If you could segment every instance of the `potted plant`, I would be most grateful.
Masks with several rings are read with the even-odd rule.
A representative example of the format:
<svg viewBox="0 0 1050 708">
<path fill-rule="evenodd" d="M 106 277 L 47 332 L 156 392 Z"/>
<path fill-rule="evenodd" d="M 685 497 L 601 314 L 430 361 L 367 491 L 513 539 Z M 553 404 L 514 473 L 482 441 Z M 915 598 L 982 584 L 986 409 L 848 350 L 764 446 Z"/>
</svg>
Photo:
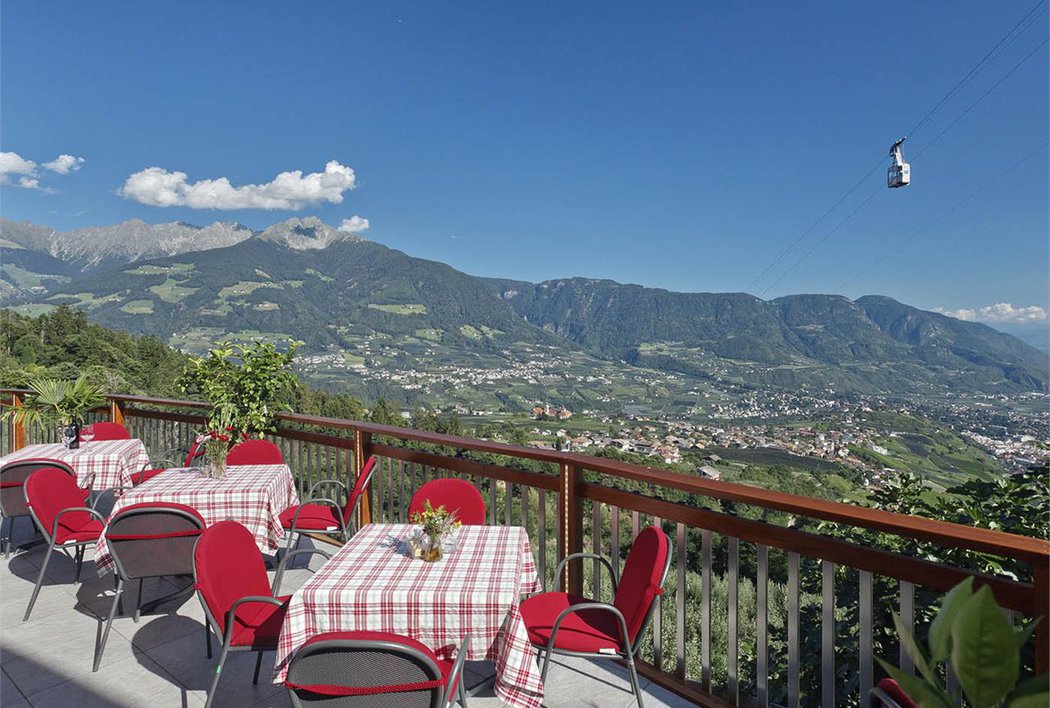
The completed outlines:
<svg viewBox="0 0 1050 708">
<path fill-rule="evenodd" d="M 295 350 L 302 343 L 289 339 L 283 351 L 273 342 L 255 341 L 245 345 L 221 341 L 203 357 L 192 357 L 179 378 L 180 388 L 187 393 L 203 397 L 211 406 L 206 429 L 202 434 L 208 471 L 211 476 L 221 476 L 225 470 L 225 460 L 230 448 L 240 440 L 260 437 L 273 430 L 273 416 L 281 407 L 281 400 L 298 382 L 291 369 Z"/>
<path fill-rule="evenodd" d="M 27 385 L 32 391 L 20 407 L 8 409 L 3 415 L 4 419 L 13 419 L 16 424 L 24 426 L 37 425 L 55 425 L 60 427 L 65 445 L 70 449 L 78 449 L 80 428 L 85 413 L 106 403 L 105 392 L 100 385 L 82 375 L 73 381 L 42 376 L 31 379 Z"/>
<path fill-rule="evenodd" d="M 421 527 L 416 534 L 410 540 L 414 555 L 420 557 L 423 561 L 431 562 L 439 560 L 442 556 L 447 537 L 457 528 L 461 525 L 454 512 L 448 511 L 443 504 L 434 509 L 429 500 L 425 500 L 423 510 L 413 514 L 411 521 Z"/>
<path fill-rule="evenodd" d="M 1022 627 L 1015 627 L 1006 617 L 986 585 L 974 592 L 972 576 L 955 587 L 944 598 L 938 613 L 929 628 L 926 652 L 896 614 L 893 619 L 902 645 L 912 658 L 919 675 L 914 675 L 879 659 L 880 664 L 910 698 L 921 707 L 954 708 L 960 697 L 947 691 L 942 664 L 951 665 L 966 703 L 970 708 L 987 708 L 1001 704 L 1011 708 L 1042 708 L 1050 704 L 1049 677 L 1043 674 L 1018 683 L 1021 666 L 1021 650 L 1042 618 L 1036 619 Z"/>
</svg>

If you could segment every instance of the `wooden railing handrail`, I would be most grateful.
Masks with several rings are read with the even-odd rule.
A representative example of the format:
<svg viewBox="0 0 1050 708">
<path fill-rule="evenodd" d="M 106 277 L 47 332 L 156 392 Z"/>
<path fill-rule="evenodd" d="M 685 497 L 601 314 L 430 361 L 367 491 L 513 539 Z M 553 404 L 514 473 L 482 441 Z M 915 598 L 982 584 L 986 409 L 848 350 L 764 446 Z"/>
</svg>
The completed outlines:
<svg viewBox="0 0 1050 708">
<path fill-rule="evenodd" d="M 390 437 L 408 441 L 551 463 L 673 489 L 691 494 L 780 511 L 810 518 L 834 522 L 962 549 L 983 552 L 1024 561 L 1040 567 L 1050 564 L 1050 543 L 1046 540 L 831 501 L 779 492 L 741 484 L 703 479 L 677 472 L 574 453 L 522 446 L 366 422 L 293 413 L 281 413 L 276 416 L 277 421 Z M 208 403 L 111 393 L 109 400 L 125 403 L 206 410 Z M 27 392 L 17 389 L 0 389 L 0 394 L 19 394 Z"/>
</svg>

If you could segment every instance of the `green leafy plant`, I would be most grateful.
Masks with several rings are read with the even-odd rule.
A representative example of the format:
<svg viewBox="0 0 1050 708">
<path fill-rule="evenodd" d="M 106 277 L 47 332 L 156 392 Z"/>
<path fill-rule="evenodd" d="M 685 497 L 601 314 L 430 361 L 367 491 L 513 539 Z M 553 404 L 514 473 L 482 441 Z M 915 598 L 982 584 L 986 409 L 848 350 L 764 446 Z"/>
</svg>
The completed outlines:
<svg viewBox="0 0 1050 708">
<path fill-rule="evenodd" d="M 294 392 L 298 377 L 291 371 L 295 350 L 302 342 L 289 340 L 283 351 L 273 342 L 257 341 L 244 345 L 227 342 L 218 343 L 203 357 L 191 357 L 179 378 L 180 389 L 185 393 L 202 396 L 212 407 L 208 421 L 208 430 L 228 434 L 235 440 L 241 437 L 259 437 L 273 429 L 273 416 L 282 406 L 282 400 Z"/>
<path fill-rule="evenodd" d="M 27 385 L 33 393 L 27 396 L 22 406 L 5 410 L 2 417 L 6 420 L 11 419 L 17 424 L 25 426 L 38 425 L 59 425 L 64 426 L 81 421 L 85 413 L 106 403 L 105 392 L 100 385 L 82 375 L 74 380 L 67 380 L 44 377 L 38 377 L 30 380 Z"/>
<path fill-rule="evenodd" d="M 939 611 L 929 627 L 928 651 L 924 651 L 908 628 L 894 614 L 894 622 L 902 645 L 914 662 L 919 675 L 914 675 L 879 659 L 879 663 L 912 699 L 922 707 L 953 708 L 957 698 L 946 689 L 940 664 L 950 665 L 968 705 L 974 708 L 986 708 L 1004 703 L 1008 708 L 1040 708 L 1050 704 L 1049 678 L 1045 673 L 1018 684 L 1021 666 L 1020 649 L 1030 638 L 1041 617 L 1022 627 L 1013 627 L 995 600 L 989 587 L 985 586 L 974 592 L 972 576 L 957 585 L 944 597 Z"/>
</svg>

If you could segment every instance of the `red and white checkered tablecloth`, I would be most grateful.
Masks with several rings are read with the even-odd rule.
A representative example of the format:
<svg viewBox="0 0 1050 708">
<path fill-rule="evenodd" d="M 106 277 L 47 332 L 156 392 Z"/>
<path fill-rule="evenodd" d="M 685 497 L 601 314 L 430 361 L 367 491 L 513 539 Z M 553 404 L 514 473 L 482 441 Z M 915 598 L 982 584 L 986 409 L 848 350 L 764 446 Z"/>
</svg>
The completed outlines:
<svg viewBox="0 0 1050 708">
<path fill-rule="evenodd" d="M 273 554 L 280 546 L 284 531 L 277 516 L 288 507 L 300 503 L 295 483 L 288 465 L 236 465 L 227 467 L 225 475 L 219 479 L 207 478 L 199 468 L 174 468 L 161 473 L 152 479 L 123 494 L 114 505 L 111 515 L 133 504 L 152 502 L 163 502 L 184 504 L 197 510 L 208 525 L 227 519 L 235 520 L 251 531 L 260 550 Z M 95 563 L 100 575 L 111 570 L 113 563 L 103 535 L 95 546 Z"/>
<path fill-rule="evenodd" d="M 39 444 L 29 445 L 0 458 L 0 465 L 20 460 L 42 458 L 58 460 L 70 465 L 77 474 L 78 485 L 85 487 L 93 473 L 92 489 L 97 491 L 119 487 L 132 487 L 132 476 L 140 472 L 149 462 L 149 457 L 143 442 L 137 439 L 94 441 L 88 443 L 81 442 L 79 449 L 69 450 L 61 443 Z"/>
<path fill-rule="evenodd" d="M 308 638 L 323 632 L 363 630 L 393 632 L 418 640 L 441 656 L 450 657 L 468 632 L 471 636 L 468 660 L 492 660 L 496 668 L 496 694 L 509 705 L 524 708 L 539 707 L 543 690 L 539 669 L 520 611 L 520 596 L 541 590 L 526 530 L 520 527 L 462 526 L 454 533 L 458 548 L 434 564 L 408 557 L 402 549 L 414 526 L 401 524 L 367 524 L 292 596 L 277 650 L 274 683 L 283 683 L 291 657 Z"/>
</svg>

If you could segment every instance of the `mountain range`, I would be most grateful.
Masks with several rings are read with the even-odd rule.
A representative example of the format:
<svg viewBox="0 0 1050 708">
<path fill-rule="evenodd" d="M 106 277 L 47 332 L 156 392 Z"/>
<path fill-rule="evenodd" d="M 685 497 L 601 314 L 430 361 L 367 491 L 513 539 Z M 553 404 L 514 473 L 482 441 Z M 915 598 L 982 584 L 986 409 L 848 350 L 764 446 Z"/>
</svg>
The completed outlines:
<svg viewBox="0 0 1050 708">
<path fill-rule="evenodd" d="M 745 293 L 683 293 L 576 277 L 537 283 L 471 276 L 439 262 L 421 259 L 338 230 L 313 217 L 287 220 L 258 233 L 239 224 L 217 222 L 203 228 L 179 222 L 152 226 L 140 221 L 62 232 L 26 222 L 0 221 L 0 302 L 32 314 L 63 303 L 86 309 L 91 319 L 108 326 L 157 335 L 184 349 L 200 349 L 219 336 L 291 336 L 306 341 L 308 353 L 367 351 L 379 345 L 408 352 L 421 347 L 441 361 L 453 362 L 480 353 L 510 360 L 515 347 L 526 345 L 578 353 L 626 365 L 747 384 L 898 394 L 933 392 L 1011 392 L 1047 390 L 1050 360 L 1044 353 L 988 326 L 917 309 L 883 296 L 793 295 L 766 301 Z"/>
</svg>

